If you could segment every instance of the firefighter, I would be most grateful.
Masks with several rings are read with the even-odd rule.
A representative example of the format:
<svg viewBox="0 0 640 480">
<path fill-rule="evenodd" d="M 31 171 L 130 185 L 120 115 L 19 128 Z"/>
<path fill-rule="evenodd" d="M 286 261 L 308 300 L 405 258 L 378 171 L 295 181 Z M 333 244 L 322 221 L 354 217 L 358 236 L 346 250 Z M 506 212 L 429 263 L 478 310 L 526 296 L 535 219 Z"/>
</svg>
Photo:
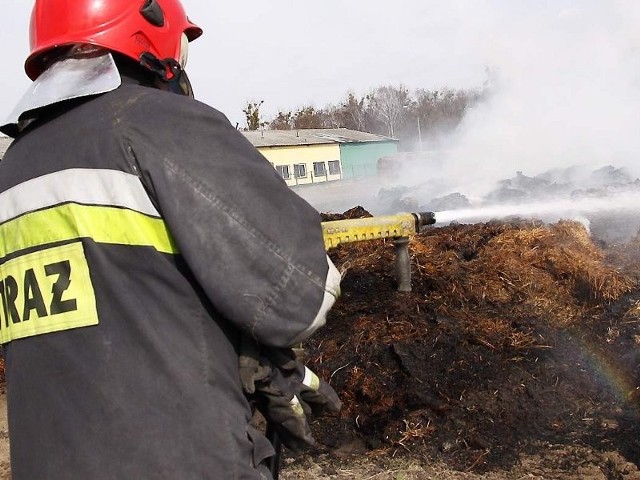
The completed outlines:
<svg viewBox="0 0 640 480">
<path fill-rule="evenodd" d="M 66 478 L 241 479 L 271 478 L 265 462 L 274 450 L 266 438 L 249 424 L 252 412 L 237 368 L 242 334 L 263 346 L 281 350 L 303 340 L 320 327 L 339 292 L 340 275 L 325 254 L 318 213 L 286 186 L 273 168 L 221 113 L 193 99 L 190 82 L 184 70 L 189 42 L 197 39 L 203 31 L 188 19 L 179 0 L 74 0 L 35 0 L 30 25 L 31 52 L 24 67 L 33 83 L 0 130 L 15 137 L 0 166 L 0 337 L 5 355 L 12 470 L 14 480 Z"/>
</svg>

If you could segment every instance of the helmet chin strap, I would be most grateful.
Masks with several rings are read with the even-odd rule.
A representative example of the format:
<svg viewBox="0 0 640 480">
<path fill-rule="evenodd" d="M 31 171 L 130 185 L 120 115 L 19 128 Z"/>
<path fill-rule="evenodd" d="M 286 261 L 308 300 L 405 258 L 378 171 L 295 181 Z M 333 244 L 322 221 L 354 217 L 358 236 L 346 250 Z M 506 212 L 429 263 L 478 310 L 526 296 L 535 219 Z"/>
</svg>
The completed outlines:
<svg viewBox="0 0 640 480">
<path fill-rule="evenodd" d="M 187 96 L 194 98 L 192 87 L 189 79 L 185 71 L 181 66 L 179 62 L 172 58 L 163 59 L 159 59 L 154 55 L 149 52 L 146 52 L 141 55 L 140 64 L 147 69 L 155 74 L 155 86 L 162 90 Z"/>
</svg>

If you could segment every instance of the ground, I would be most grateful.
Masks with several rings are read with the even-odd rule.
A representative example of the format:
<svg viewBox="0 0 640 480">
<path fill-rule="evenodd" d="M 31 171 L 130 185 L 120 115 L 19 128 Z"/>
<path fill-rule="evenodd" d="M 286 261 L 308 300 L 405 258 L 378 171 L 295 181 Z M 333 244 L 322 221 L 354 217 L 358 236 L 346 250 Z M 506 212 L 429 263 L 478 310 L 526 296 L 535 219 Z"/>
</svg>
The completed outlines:
<svg viewBox="0 0 640 480">
<path fill-rule="evenodd" d="M 7 408 L 6 397 L 3 388 L 0 394 L 0 480 L 7 480 L 11 478 L 9 455 L 8 428 L 7 417 Z"/>
<path fill-rule="evenodd" d="M 286 452 L 280 479 L 451 479 L 511 480 L 515 479 L 602 480 L 640 479 L 640 263 L 637 259 L 640 239 L 634 238 L 623 245 L 602 242 L 591 237 L 581 223 L 563 222 L 547 225 L 537 221 L 515 221 L 437 227 L 411 239 L 412 292 L 397 293 L 394 272 L 394 251 L 392 241 L 376 241 L 340 246 L 329 253 L 343 274 L 342 295 L 329 316 L 327 325 L 305 344 L 308 364 L 334 387 L 344 403 L 340 414 L 311 421 L 318 444 L 309 453 L 295 458 Z M 0 400 L 0 479 L 9 478 L 5 395 Z M 358 208 L 341 216 L 367 214 Z"/>
<path fill-rule="evenodd" d="M 305 345 L 309 362 L 339 393 L 344 403 L 341 415 L 314 421 L 313 428 L 320 445 L 306 457 L 288 458 L 281 478 L 472 479 L 640 479 L 640 291 L 637 286 L 637 244 L 603 245 L 591 239 L 582 225 L 569 221 L 547 226 L 532 221 L 448 226 L 412 239 L 413 292 L 395 292 L 392 242 L 377 241 L 344 246 L 330 254 L 344 272 L 343 295 L 329 317 L 327 326 Z"/>
</svg>

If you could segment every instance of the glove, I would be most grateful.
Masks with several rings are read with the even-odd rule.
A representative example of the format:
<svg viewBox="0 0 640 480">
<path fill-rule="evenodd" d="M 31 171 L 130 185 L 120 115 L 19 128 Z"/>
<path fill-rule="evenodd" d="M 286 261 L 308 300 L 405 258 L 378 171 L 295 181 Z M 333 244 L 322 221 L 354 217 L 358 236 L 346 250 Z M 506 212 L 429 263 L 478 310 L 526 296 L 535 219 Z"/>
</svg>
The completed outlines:
<svg viewBox="0 0 640 480">
<path fill-rule="evenodd" d="M 302 401 L 302 405 L 306 414 L 312 413 L 315 416 L 323 416 L 326 412 L 338 413 L 341 408 L 341 402 L 334 389 L 301 362 L 293 349 L 278 349 L 272 348 L 266 350 L 266 355 L 269 360 L 294 387 L 294 394 Z"/>
<path fill-rule="evenodd" d="M 315 444 L 307 419 L 308 414 L 321 415 L 327 412 L 339 412 L 341 403 L 335 391 L 326 383 L 300 362 L 292 349 L 259 348 L 253 341 L 254 346 L 249 345 L 250 340 L 243 340 L 240 355 L 240 375 L 243 387 L 252 402 L 265 418 L 269 425 L 274 428 L 283 444 L 295 454 L 303 452 L 307 447 Z M 257 356 L 259 350 L 261 355 Z"/>
<path fill-rule="evenodd" d="M 243 389 L 247 394 L 255 394 L 255 383 L 266 379 L 271 374 L 271 368 L 265 365 L 261 365 L 259 358 L 260 356 L 258 344 L 252 339 L 246 335 L 242 335 L 241 340 L 241 345 L 239 355 L 239 371 Z"/>
</svg>

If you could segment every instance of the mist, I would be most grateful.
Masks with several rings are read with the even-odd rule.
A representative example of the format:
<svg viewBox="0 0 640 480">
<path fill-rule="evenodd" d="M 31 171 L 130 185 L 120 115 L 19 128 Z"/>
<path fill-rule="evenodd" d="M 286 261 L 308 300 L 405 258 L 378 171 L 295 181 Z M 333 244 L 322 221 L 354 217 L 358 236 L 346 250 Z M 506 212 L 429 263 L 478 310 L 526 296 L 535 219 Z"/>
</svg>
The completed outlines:
<svg viewBox="0 0 640 480">
<path fill-rule="evenodd" d="M 560 182 L 574 189 L 602 187 L 593 183 L 593 171 L 609 166 L 619 169 L 632 181 L 640 175 L 640 3 L 635 0 L 610 0 L 510 2 L 508 10 L 502 1 L 458 2 L 463 26 L 458 30 L 465 38 L 457 41 L 487 65 L 483 99 L 467 112 L 458 128 L 445 136 L 434 137 L 424 132 L 420 160 L 408 163 L 391 177 L 352 182 L 343 187 L 329 186 L 299 192 L 322 211 L 342 211 L 360 204 L 374 214 L 384 214 L 402 210 L 441 207 L 433 199 L 456 195 L 466 200 L 458 205 L 441 206 L 454 221 L 455 209 L 481 207 L 492 201 L 491 195 L 507 179 L 515 176 L 526 179 L 543 175 L 546 182 Z M 538 204 L 547 198 L 554 206 L 540 208 L 547 213 L 556 208 L 558 218 L 564 215 L 557 206 L 564 201 L 556 190 L 554 196 L 542 190 L 537 197 L 512 202 Z M 528 206 L 521 214 L 535 215 Z M 505 212 L 518 213 L 518 208 L 509 208 Z M 456 61 L 456 52 L 452 52 L 452 61 Z"/>
<path fill-rule="evenodd" d="M 578 166 L 587 171 L 610 165 L 626 168 L 635 175 L 639 175 L 640 151 L 640 2 L 628 0 L 572 2 L 532 2 L 516 16 L 500 17 L 499 2 L 489 2 L 489 8 L 478 19 L 479 25 L 475 40 L 487 61 L 487 98 L 468 112 L 456 133 L 445 141 L 446 158 L 432 162 L 438 185 L 429 194 L 459 192 L 476 201 L 495 188 L 496 182 L 520 172 L 531 177 L 550 169 Z M 405 172 L 399 183 L 417 184 L 434 180 L 434 170 L 424 172 L 414 168 Z"/>
</svg>

